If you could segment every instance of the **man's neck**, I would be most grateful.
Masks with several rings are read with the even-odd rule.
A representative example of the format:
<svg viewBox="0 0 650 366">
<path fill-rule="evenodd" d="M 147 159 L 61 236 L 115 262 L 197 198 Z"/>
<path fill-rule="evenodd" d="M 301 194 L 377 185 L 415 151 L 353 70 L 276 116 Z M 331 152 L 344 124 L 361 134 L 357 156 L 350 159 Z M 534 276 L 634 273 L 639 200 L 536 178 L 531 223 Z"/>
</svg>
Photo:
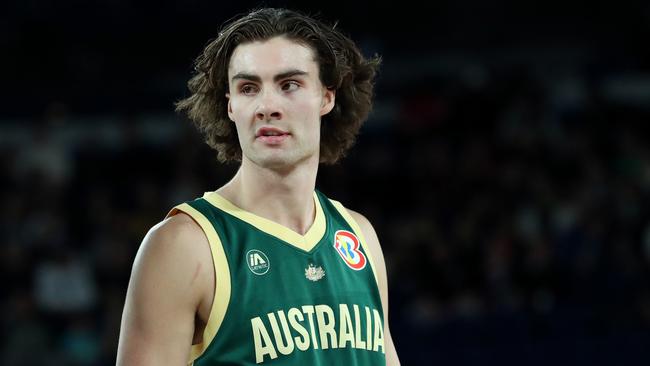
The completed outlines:
<svg viewBox="0 0 650 366">
<path fill-rule="evenodd" d="M 231 181 L 216 191 L 237 206 L 245 210 L 280 224 L 302 235 L 306 233 L 312 225 L 315 217 L 315 207 L 313 196 L 318 166 L 318 161 L 308 161 L 286 170 L 277 170 L 261 167 L 244 158 L 241 167 Z"/>
</svg>

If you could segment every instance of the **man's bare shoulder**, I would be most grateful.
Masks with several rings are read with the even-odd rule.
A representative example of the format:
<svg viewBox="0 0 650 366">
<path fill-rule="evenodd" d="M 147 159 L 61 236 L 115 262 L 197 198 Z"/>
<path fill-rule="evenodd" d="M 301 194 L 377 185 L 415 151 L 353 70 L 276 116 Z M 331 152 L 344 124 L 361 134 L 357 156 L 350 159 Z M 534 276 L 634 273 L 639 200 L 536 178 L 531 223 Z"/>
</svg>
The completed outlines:
<svg viewBox="0 0 650 366">
<path fill-rule="evenodd" d="M 372 225 L 368 219 L 362 214 L 358 212 L 346 207 L 346 209 L 364 231 L 369 227 L 372 228 Z"/>
<path fill-rule="evenodd" d="M 376 244 L 379 245 L 374 228 L 370 221 L 362 214 L 349 208 L 345 207 L 345 208 L 353 219 L 355 220 L 363 232 L 363 233 L 371 243 L 369 244 L 375 244 L 374 242 L 378 242 Z"/>
<path fill-rule="evenodd" d="M 164 243 L 163 245 L 178 245 L 176 246 L 191 245 L 195 246 L 196 240 L 208 242 L 206 237 L 198 223 L 189 215 L 179 211 L 178 213 L 165 219 L 159 223 L 152 227 L 145 238 L 145 243 L 150 241 Z"/>
<path fill-rule="evenodd" d="M 383 255 L 380 243 L 375 230 L 373 226 L 369 220 L 362 214 L 348 208 L 345 208 L 353 219 L 355 220 L 362 232 L 374 256 L 378 257 L 383 264 Z"/>
<path fill-rule="evenodd" d="M 191 254 L 195 253 L 204 255 L 206 249 L 208 249 L 206 237 L 198 223 L 188 215 L 182 212 L 178 213 L 163 220 L 151 228 L 144 238 L 140 247 L 139 252 L 147 253 L 148 255 L 167 254 L 171 255 L 184 253 L 183 257 L 189 260 L 196 257 Z M 178 261 L 183 258 L 177 258 Z"/>
<path fill-rule="evenodd" d="M 147 233 L 139 249 L 134 262 L 123 314 L 117 364 L 122 365 L 134 365 L 183 364 L 189 357 L 190 346 L 193 340 L 196 314 L 209 295 L 211 282 L 210 254 L 207 239 L 198 224 L 188 215 L 179 213 L 160 222 Z"/>
<path fill-rule="evenodd" d="M 155 276 L 173 277 L 180 279 L 189 277 L 195 282 L 198 269 L 205 271 L 208 267 L 211 256 L 207 238 L 199 225 L 187 214 L 180 212 L 175 215 L 167 218 L 154 226 L 146 235 L 138 251 L 134 265 L 134 270 L 141 266 L 165 270 L 157 270 Z"/>
</svg>

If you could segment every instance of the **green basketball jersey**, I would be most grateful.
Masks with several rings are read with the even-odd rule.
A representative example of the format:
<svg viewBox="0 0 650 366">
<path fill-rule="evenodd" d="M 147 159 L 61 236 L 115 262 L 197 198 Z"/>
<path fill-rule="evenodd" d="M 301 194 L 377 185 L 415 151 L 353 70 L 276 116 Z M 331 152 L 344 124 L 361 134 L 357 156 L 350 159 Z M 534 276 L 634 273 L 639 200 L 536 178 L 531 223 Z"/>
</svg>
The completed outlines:
<svg viewBox="0 0 650 366">
<path fill-rule="evenodd" d="M 181 211 L 191 216 L 202 228 L 208 239 L 215 267 L 216 281 L 215 297 L 203 338 L 203 343 L 193 346 L 190 362 L 197 366 L 210 365 L 385 365 L 383 314 L 374 265 L 359 226 L 340 203 L 329 199 L 317 190 L 314 194 L 316 213 L 314 224 L 304 236 L 281 225 L 238 208 L 215 192 L 207 193 L 201 198 L 176 206 L 169 214 Z"/>
</svg>

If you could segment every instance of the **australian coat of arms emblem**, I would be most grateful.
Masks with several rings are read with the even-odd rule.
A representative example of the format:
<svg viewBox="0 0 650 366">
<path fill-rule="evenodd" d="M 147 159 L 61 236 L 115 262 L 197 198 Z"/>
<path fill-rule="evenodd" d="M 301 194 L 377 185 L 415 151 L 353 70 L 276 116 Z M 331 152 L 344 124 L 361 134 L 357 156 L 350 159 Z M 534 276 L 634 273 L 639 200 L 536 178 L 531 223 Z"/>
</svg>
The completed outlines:
<svg viewBox="0 0 650 366">
<path fill-rule="evenodd" d="M 319 266 L 314 266 L 313 264 L 309 264 L 307 268 L 305 270 L 305 276 L 308 280 L 313 281 L 317 281 L 321 279 L 325 276 L 325 271 Z"/>
</svg>

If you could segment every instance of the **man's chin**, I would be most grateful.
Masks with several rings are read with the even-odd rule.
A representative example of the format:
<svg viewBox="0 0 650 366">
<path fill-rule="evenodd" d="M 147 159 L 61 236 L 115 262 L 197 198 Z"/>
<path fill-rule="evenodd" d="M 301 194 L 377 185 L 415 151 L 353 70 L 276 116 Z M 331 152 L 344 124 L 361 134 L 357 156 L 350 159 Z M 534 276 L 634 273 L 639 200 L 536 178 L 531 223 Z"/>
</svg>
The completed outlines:
<svg viewBox="0 0 650 366">
<path fill-rule="evenodd" d="M 257 157 L 251 160 L 260 167 L 268 169 L 285 169 L 294 165 L 296 160 L 291 158 L 285 154 L 267 154 L 269 155 Z"/>
<path fill-rule="evenodd" d="M 297 156 L 285 153 L 279 154 L 269 154 L 265 156 L 252 159 L 255 164 L 263 168 L 272 170 L 277 171 L 289 171 L 297 167 L 302 163 L 309 160 L 309 156 Z"/>
</svg>

